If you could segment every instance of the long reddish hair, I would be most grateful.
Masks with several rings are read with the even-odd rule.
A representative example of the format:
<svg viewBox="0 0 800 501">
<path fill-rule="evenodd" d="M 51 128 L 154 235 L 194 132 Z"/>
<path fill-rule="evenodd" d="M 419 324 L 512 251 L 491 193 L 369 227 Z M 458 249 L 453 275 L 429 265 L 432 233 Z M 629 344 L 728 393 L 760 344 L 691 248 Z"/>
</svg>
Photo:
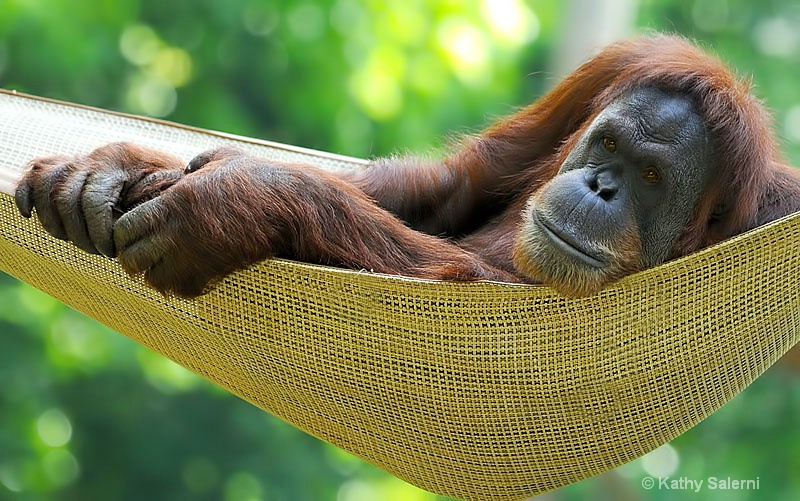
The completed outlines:
<svg viewBox="0 0 800 501">
<path fill-rule="evenodd" d="M 539 186 L 555 174 L 563 161 L 596 116 L 614 100 L 638 87 L 651 86 L 691 97 L 710 132 L 715 157 L 714 180 L 696 210 L 696 215 L 678 244 L 679 254 L 685 254 L 754 227 L 764 186 L 772 181 L 775 168 L 781 161 L 778 148 L 771 129 L 771 119 L 762 104 L 751 92 L 751 82 L 736 77 L 719 59 L 708 55 L 683 38 L 669 35 L 657 35 L 611 44 L 580 67 L 545 96 L 487 132 L 482 146 L 484 161 L 507 165 L 513 162 L 533 163 L 546 162 L 551 164 L 545 169 L 533 169 L 542 179 L 525 179 L 524 184 Z"/>
</svg>

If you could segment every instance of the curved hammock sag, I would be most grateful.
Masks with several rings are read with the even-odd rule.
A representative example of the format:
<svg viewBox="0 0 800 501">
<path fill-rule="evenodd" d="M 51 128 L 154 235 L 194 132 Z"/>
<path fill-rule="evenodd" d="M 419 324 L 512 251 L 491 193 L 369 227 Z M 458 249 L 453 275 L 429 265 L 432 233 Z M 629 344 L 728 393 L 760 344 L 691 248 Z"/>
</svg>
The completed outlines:
<svg viewBox="0 0 800 501">
<path fill-rule="evenodd" d="M 124 274 L 115 261 L 85 253 L 46 234 L 35 221 L 18 216 L 10 196 L 0 195 L 0 269 L 33 285 L 313 435 L 330 442 L 411 483 L 436 493 L 465 498 L 522 498 L 587 478 L 639 457 L 689 429 L 741 391 L 800 339 L 800 215 L 788 217 L 693 255 L 635 275 L 588 299 L 564 299 L 545 287 L 487 283 L 456 284 L 407 279 L 310 265 L 273 259 L 230 277 L 211 293 L 193 301 L 163 297 Z M 339 168 L 363 161 L 1 91 L 0 96 L 0 191 L 10 194 L 24 164 L 33 157 L 59 153 L 85 153 L 107 142 L 126 140 L 169 151 L 188 160 L 198 152 L 229 142 L 261 156 Z"/>
</svg>

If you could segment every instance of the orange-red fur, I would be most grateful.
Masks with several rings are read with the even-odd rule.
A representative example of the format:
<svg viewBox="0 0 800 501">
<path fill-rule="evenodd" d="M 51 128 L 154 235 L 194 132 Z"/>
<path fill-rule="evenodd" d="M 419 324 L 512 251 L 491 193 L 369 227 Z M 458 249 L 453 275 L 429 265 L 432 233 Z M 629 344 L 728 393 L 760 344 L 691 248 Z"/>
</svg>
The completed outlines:
<svg viewBox="0 0 800 501">
<path fill-rule="evenodd" d="M 595 116 L 615 99 L 638 87 L 651 86 L 692 96 L 708 127 L 716 150 L 713 181 L 672 256 L 680 256 L 800 209 L 800 178 L 796 169 L 784 165 L 771 129 L 770 117 L 756 97 L 751 94 L 749 82 L 738 78 L 717 59 L 709 56 L 681 37 L 653 36 L 613 44 L 585 63 L 548 94 L 517 113 L 496 123 L 480 136 L 467 139 L 462 147 L 441 163 L 403 165 L 402 159 L 389 169 L 379 169 L 352 177 L 353 181 L 387 207 L 429 232 L 458 235 L 471 216 L 480 219 L 478 212 L 501 214 L 500 218 L 462 238 L 463 245 L 499 267 L 510 270 L 509 235 L 515 235 L 524 201 L 553 176 Z M 458 199 L 457 206 L 433 217 L 415 217 L 433 199 Z M 408 188 L 424 180 L 424 186 Z M 425 170 L 424 175 L 406 173 Z"/>
<path fill-rule="evenodd" d="M 708 128 L 714 153 L 713 180 L 670 257 L 683 255 L 786 214 L 800 210 L 800 175 L 781 161 L 767 112 L 751 93 L 749 84 L 733 75 L 724 65 L 677 36 L 654 36 L 612 44 L 575 71 L 544 97 L 492 126 L 481 135 L 467 138 L 442 161 L 413 158 L 378 159 L 369 169 L 329 174 L 311 166 L 280 165 L 227 150 L 199 158 L 185 175 L 163 177 L 154 186 L 131 186 L 118 204 L 124 208 L 161 192 L 152 214 L 153 226 L 137 230 L 165 236 L 142 254 L 122 253 L 121 260 L 132 273 L 144 273 L 149 282 L 162 291 L 191 296 L 204 292 L 207 283 L 261 259 L 276 256 L 425 278 L 456 280 L 488 279 L 533 282 L 543 278 L 527 274 L 536 267 L 514 262 L 514 248 L 526 239 L 519 235 L 524 204 L 555 174 L 594 118 L 613 101 L 637 88 L 651 86 L 690 97 Z M 159 162 L 141 159 L 151 154 L 131 145 L 111 145 L 117 167 L 136 170 Z M 641 251 L 634 235 L 619 247 L 627 254 Z M 120 242 L 143 235 L 122 235 Z M 53 163 L 45 159 L 38 162 L 45 167 Z"/>
</svg>

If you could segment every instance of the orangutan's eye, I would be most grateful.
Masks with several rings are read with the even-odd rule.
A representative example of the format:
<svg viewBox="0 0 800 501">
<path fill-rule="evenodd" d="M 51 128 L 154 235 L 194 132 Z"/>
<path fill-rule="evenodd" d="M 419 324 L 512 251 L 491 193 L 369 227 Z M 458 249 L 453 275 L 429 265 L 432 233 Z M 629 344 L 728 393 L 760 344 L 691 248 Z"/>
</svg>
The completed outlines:
<svg viewBox="0 0 800 501">
<path fill-rule="evenodd" d="M 655 166 L 649 166 L 642 170 L 642 176 L 643 180 L 649 184 L 655 184 L 659 183 L 662 179 L 661 173 L 659 171 Z"/>
</svg>

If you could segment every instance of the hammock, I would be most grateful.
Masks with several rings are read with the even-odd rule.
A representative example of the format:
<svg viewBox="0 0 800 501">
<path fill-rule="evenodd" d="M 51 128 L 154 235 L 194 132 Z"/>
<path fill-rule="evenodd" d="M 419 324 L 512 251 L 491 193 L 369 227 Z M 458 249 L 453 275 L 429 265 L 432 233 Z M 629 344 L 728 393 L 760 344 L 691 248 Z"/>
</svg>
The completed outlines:
<svg viewBox="0 0 800 501">
<path fill-rule="evenodd" d="M 310 265 L 273 259 L 231 276 L 211 293 L 193 301 L 164 297 L 126 275 L 114 260 L 87 254 L 46 234 L 35 221 L 18 216 L 10 196 L 0 195 L 0 269 L 33 285 L 309 433 L 338 446 L 419 487 L 445 495 L 464 498 L 523 498 L 590 477 L 639 457 L 685 432 L 740 392 L 800 339 L 800 215 L 791 216 L 690 256 L 635 275 L 590 298 L 566 299 L 544 287 L 490 283 L 441 283 Z M 111 141 L 127 140 L 171 152 L 187 160 L 200 151 L 231 142 L 261 157 L 318 164 L 332 170 L 364 161 L 0 91 L 0 190 L 10 194 L 24 164 L 33 157 L 61 153 L 84 153 Z"/>
</svg>

